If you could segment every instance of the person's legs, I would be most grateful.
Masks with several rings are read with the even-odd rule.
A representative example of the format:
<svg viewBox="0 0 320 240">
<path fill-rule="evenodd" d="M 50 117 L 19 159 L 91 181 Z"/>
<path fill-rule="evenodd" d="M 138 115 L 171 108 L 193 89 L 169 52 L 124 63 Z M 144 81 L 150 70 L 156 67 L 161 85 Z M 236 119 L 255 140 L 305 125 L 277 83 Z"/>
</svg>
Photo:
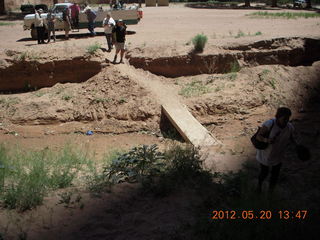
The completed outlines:
<svg viewBox="0 0 320 240">
<path fill-rule="evenodd" d="M 72 24 L 71 28 L 72 26 L 72 29 L 74 29 L 76 28 L 76 18 L 74 17 L 72 17 L 72 22 L 71 20 Z"/>
<path fill-rule="evenodd" d="M 53 26 L 52 31 L 54 42 L 56 41 L 55 30 Z"/>
<path fill-rule="evenodd" d="M 280 163 L 274 166 L 272 166 L 270 180 L 269 187 L 269 191 L 273 191 L 277 183 L 281 167 L 282 163 Z"/>
<path fill-rule="evenodd" d="M 70 23 L 68 22 L 63 23 L 66 25 L 64 25 L 65 27 L 65 39 L 67 39 L 68 41 L 69 37 L 70 25 Z"/>
<path fill-rule="evenodd" d="M 94 30 L 94 22 L 88 22 L 88 29 L 90 32 L 91 36 L 95 36 L 96 34 Z"/>
<path fill-rule="evenodd" d="M 88 29 L 91 35 L 93 35 L 93 26 L 92 22 L 88 22 Z"/>
<path fill-rule="evenodd" d="M 75 24 L 75 28 L 79 29 L 79 16 L 76 16 L 75 20 L 76 20 Z"/>
<path fill-rule="evenodd" d="M 67 39 L 69 39 L 69 30 L 67 29 L 65 29 L 65 39 L 69 40 Z"/>
<path fill-rule="evenodd" d="M 259 180 L 257 190 L 259 192 L 261 192 L 262 188 L 263 181 L 265 180 L 268 175 L 269 171 L 269 167 L 265 165 L 261 164 L 260 165 L 260 173 L 258 179 Z"/>
<path fill-rule="evenodd" d="M 41 43 L 45 43 L 44 40 L 45 31 L 45 27 L 41 27 L 40 30 L 40 39 Z"/>
<path fill-rule="evenodd" d="M 120 57 L 121 57 L 120 62 L 121 63 L 123 63 L 123 58 L 125 50 L 124 48 L 121 48 Z"/>
<path fill-rule="evenodd" d="M 106 34 L 107 44 L 108 46 L 108 50 L 111 51 L 112 47 L 112 43 L 111 34 Z"/>
<path fill-rule="evenodd" d="M 37 33 L 37 39 L 39 45 L 41 42 L 41 31 L 40 27 L 36 27 Z"/>
<path fill-rule="evenodd" d="M 51 31 L 52 33 L 51 29 L 48 29 L 48 38 L 47 43 L 49 43 L 51 39 Z"/>
<path fill-rule="evenodd" d="M 115 45 L 116 46 L 116 50 L 113 62 L 114 64 L 116 62 L 118 53 L 120 52 L 120 49 L 117 42 Z"/>
</svg>

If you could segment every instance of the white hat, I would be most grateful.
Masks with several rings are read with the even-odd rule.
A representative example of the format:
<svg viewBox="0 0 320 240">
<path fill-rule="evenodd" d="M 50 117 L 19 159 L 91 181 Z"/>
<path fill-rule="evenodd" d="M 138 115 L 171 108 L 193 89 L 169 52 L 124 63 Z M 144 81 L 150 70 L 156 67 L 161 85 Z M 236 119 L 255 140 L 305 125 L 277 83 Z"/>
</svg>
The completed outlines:
<svg viewBox="0 0 320 240">
<path fill-rule="evenodd" d="M 41 9 L 38 9 L 38 12 L 43 12 L 43 9 L 39 8 Z"/>
</svg>

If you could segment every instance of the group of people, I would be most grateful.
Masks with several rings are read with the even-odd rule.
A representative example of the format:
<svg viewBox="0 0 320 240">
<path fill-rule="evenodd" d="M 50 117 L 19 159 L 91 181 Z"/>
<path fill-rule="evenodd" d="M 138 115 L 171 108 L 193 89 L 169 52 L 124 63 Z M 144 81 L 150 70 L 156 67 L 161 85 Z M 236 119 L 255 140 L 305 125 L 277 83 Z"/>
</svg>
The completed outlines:
<svg viewBox="0 0 320 240">
<path fill-rule="evenodd" d="M 108 12 L 106 17 L 103 21 L 103 25 L 105 33 L 106 38 L 107 40 L 108 50 L 110 53 L 114 45 L 116 49 L 116 50 L 113 62 L 116 63 L 118 55 L 120 51 L 120 63 L 123 63 L 123 58 L 125 50 L 126 30 L 126 26 L 122 19 L 119 19 L 116 23 L 115 21 Z"/>
<path fill-rule="evenodd" d="M 35 10 L 35 25 L 37 32 L 37 38 L 38 44 L 44 44 L 45 42 L 45 33 L 47 29 L 48 37 L 47 43 L 51 42 L 51 38 L 53 38 L 54 43 L 56 41 L 55 30 L 55 25 L 56 19 L 52 9 L 49 10 L 46 19 L 46 23 L 44 22 L 45 18 L 41 17 L 41 15 L 43 12 L 42 8 L 41 9 Z M 78 29 L 79 27 L 79 20 L 80 8 L 78 4 L 74 3 L 70 8 L 66 8 L 62 13 L 62 19 L 64 23 L 65 37 L 66 40 L 70 39 L 69 38 L 69 33 L 71 29 Z"/>
<path fill-rule="evenodd" d="M 107 13 L 106 17 L 103 21 L 102 25 L 103 25 L 108 47 L 108 50 L 110 53 L 114 45 L 116 50 L 113 62 L 116 63 L 118 55 L 120 52 L 120 63 L 122 63 L 125 50 L 126 30 L 127 27 L 122 19 L 119 19 L 117 22 L 112 18 L 110 13 Z M 42 44 L 45 43 L 45 34 L 46 28 L 48 33 L 48 38 L 47 43 L 50 43 L 52 37 L 54 42 L 56 41 L 55 30 L 55 23 L 56 19 L 54 14 L 50 9 L 46 17 L 47 21 L 46 25 L 41 15 L 44 12 L 40 9 L 35 11 L 35 26 L 37 30 L 37 36 L 38 44 Z M 68 40 L 70 30 L 79 28 L 79 18 L 80 8 L 78 4 L 74 3 L 71 7 L 64 10 L 62 14 L 62 19 L 64 23 L 65 39 Z M 95 12 L 88 6 L 85 6 L 84 11 L 87 17 L 88 23 L 88 29 L 91 36 L 96 36 L 95 27 L 95 20 L 97 16 Z"/>
</svg>

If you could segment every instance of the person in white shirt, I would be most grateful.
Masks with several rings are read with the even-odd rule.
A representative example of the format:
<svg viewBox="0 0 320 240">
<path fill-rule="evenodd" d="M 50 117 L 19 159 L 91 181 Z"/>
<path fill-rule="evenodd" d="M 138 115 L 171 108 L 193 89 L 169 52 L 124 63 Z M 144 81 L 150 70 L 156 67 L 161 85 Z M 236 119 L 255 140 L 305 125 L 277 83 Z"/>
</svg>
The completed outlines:
<svg viewBox="0 0 320 240">
<path fill-rule="evenodd" d="M 268 147 L 263 150 L 257 150 L 256 158 L 260 165 L 260 169 L 259 180 L 257 190 L 259 194 L 261 191 L 263 182 L 269 174 L 269 169 L 271 166 L 271 173 L 269 187 L 269 191 L 272 192 L 277 182 L 284 155 L 286 148 L 290 141 L 292 141 L 297 144 L 295 131 L 293 125 L 289 121 L 291 114 L 291 109 L 283 107 L 277 109 L 276 117 L 265 122 L 264 122 L 257 135 L 257 140 L 264 142 L 269 143 Z"/>
<path fill-rule="evenodd" d="M 44 43 L 45 28 L 44 24 L 43 19 L 41 16 L 41 15 L 43 12 L 43 10 L 41 9 L 37 10 L 39 11 L 35 10 L 35 25 L 37 32 L 37 38 L 38 44 L 44 44 L 45 42 Z"/>
<path fill-rule="evenodd" d="M 103 23 L 104 30 L 107 41 L 108 47 L 108 51 L 110 52 L 113 47 L 112 46 L 112 30 L 115 25 L 115 22 L 113 18 L 112 18 L 110 13 L 107 13 L 106 18 L 104 18 Z"/>
</svg>

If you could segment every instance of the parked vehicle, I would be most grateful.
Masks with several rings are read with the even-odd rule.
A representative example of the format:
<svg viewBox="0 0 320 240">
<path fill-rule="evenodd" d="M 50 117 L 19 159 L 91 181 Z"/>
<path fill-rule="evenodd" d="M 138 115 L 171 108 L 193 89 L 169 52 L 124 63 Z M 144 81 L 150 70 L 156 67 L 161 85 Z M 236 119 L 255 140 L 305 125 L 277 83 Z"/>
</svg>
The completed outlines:
<svg viewBox="0 0 320 240">
<path fill-rule="evenodd" d="M 294 0 L 293 5 L 294 8 L 306 8 L 307 4 L 308 3 L 304 0 Z"/>
<path fill-rule="evenodd" d="M 142 9 L 138 8 L 138 6 L 131 6 L 131 7 L 119 10 L 111 9 L 96 11 L 97 16 L 95 22 L 95 27 L 102 27 L 102 21 L 106 16 L 107 12 L 110 12 L 114 20 L 123 19 L 126 25 L 134 24 L 138 24 L 138 23 L 142 17 Z M 64 30 L 64 24 L 62 18 L 62 13 L 66 8 L 70 8 L 73 3 L 59 3 L 54 5 L 53 12 L 57 20 L 55 23 L 55 30 L 60 31 Z M 32 39 L 37 39 L 37 32 L 34 25 L 35 19 L 35 14 L 27 14 L 24 19 L 24 24 L 23 26 L 24 30 L 31 30 L 31 35 Z M 88 26 L 88 22 L 86 14 L 81 10 L 79 17 L 79 29 L 86 29 Z M 44 19 L 44 23 L 46 24 L 47 12 L 40 15 Z"/>
<path fill-rule="evenodd" d="M 45 12 L 49 11 L 48 10 L 48 6 L 45 4 L 39 4 L 35 5 L 29 4 L 22 4 L 20 8 L 21 12 L 24 14 L 32 14 L 34 13 L 34 9 L 38 10 L 41 9 Z"/>
</svg>

